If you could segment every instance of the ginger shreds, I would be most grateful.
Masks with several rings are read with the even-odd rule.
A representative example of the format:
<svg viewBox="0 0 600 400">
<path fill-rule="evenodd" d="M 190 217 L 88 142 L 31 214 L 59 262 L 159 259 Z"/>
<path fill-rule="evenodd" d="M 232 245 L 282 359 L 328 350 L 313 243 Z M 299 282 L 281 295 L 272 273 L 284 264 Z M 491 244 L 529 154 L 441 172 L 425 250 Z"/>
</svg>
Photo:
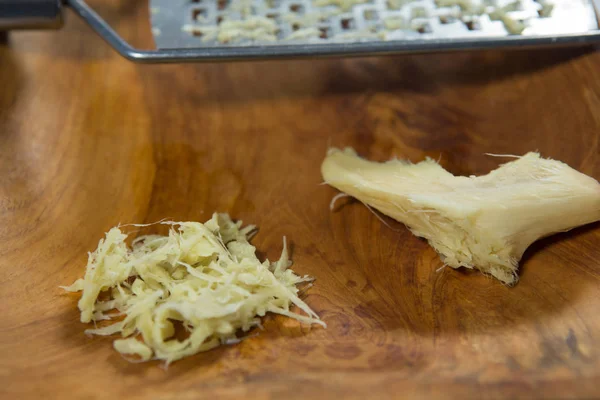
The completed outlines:
<svg viewBox="0 0 600 400">
<path fill-rule="evenodd" d="M 322 7 L 330 5 L 334 5 L 339 7 L 345 11 L 351 10 L 353 6 L 360 4 L 368 3 L 370 0 L 314 0 L 314 4 L 319 7 Z"/>
<path fill-rule="evenodd" d="M 204 224 L 195 222 L 160 222 L 171 226 L 168 236 L 149 235 L 135 239 L 130 249 L 125 242 L 127 236 L 117 227 L 111 229 L 99 243 L 97 250 L 89 255 L 85 276 L 64 289 L 71 292 L 83 292 L 78 304 L 81 314 L 81 321 L 85 323 L 107 320 L 120 316 L 125 318 L 107 326 L 86 330 L 88 334 L 109 335 L 120 333 L 123 338 L 114 341 L 114 347 L 120 354 L 136 357 L 137 361 L 156 359 L 163 360 L 167 363 L 213 348 L 221 344 L 239 342 L 236 332 L 249 330 L 260 325 L 260 318 L 268 312 L 281 314 L 307 324 L 325 325 L 313 311 L 298 296 L 297 284 L 313 281 L 308 276 L 300 277 L 291 270 L 285 239 L 281 258 L 276 262 L 260 262 L 255 254 L 255 248 L 247 241 L 255 230 L 253 226 L 242 227 L 241 222 L 234 223 L 227 214 L 216 214 Z M 178 341 L 176 337 L 176 324 L 185 328 L 187 337 Z M 290 310 L 292 305 L 297 306 L 306 316 Z M 110 293 L 110 299 L 99 300 L 99 295 Z"/>
<path fill-rule="evenodd" d="M 288 40 L 312 39 L 318 39 L 321 33 L 321 31 L 314 27 L 312 28 L 304 28 L 293 32 L 284 39 Z"/>
<path fill-rule="evenodd" d="M 430 158 L 415 165 L 398 159 L 384 163 L 370 162 L 361 158 L 350 148 L 343 151 L 331 149 L 321 167 L 325 182 L 404 224 L 417 236 L 425 238 L 440 255 L 444 263 L 454 268 L 476 268 L 508 284 L 516 283 L 518 263 L 526 249 L 536 240 L 549 235 L 600 220 L 600 183 L 559 161 L 541 158 L 538 153 L 529 153 L 483 176 L 454 176 Z"/>
<path fill-rule="evenodd" d="M 243 20 L 224 20 L 219 25 L 207 26 L 184 25 L 182 29 L 187 32 L 195 33 L 201 35 L 203 41 L 211 41 L 216 40 L 221 43 L 232 43 L 244 40 L 273 42 L 277 40 L 278 26 L 272 19 L 259 16 L 251 16 Z"/>
</svg>

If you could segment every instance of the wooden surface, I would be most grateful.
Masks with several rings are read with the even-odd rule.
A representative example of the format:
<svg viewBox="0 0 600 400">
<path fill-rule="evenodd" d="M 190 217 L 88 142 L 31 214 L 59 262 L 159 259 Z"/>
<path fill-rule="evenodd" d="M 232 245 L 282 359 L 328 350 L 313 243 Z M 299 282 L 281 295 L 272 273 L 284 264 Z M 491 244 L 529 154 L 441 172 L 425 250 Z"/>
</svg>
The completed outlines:
<svg viewBox="0 0 600 400">
<path fill-rule="evenodd" d="M 320 184 L 319 166 L 328 145 L 353 146 L 362 154 L 378 161 L 397 156 L 417 161 L 427 155 L 437 158 L 453 173 L 478 174 L 494 168 L 499 160 L 484 156 L 486 152 L 519 154 L 536 149 L 598 179 L 600 175 L 600 53 L 587 49 L 416 56 L 365 59 L 196 65 L 137 66 L 118 57 L 73 15 L 62 32 L 16 33 L 0 46 L 0 398 L 142 398 L 146 399 L 261 398 L 583 398 L 600 397 L 600 225 L 596 224 L 538 242 L 527 252 L 516 288 L 509 288 L 476 273 L 443 269 L 433 249 L 403 228 L 389 229 L 358 203 L 347 202 L 332 213 L 328 203 L 336 191 Z M 82 275 L 87 255 L 107 229 L 120 222 L 150 222 L 165 218 L 204 221 L 217 209 L 262 228 L 253 243 L 271 259 L 279 253 L 283 234 L 291 240 L 296 271 L 318 278 L 305 300 L 330 324 L 328 330 L 301 327 L 285 318 L 268 318 L 265 332 L 239 345 L 222 348 L 178 362 L 165 371 L 157 363 L 129 364 L 112 349 L 110 338 L 86 338 L 76 307 L 77 296 L 63 295 L 58 287 Z M 145 2 L 95 1 L 98 10 L 131 41 L 148 45 Z"/>
</svg>

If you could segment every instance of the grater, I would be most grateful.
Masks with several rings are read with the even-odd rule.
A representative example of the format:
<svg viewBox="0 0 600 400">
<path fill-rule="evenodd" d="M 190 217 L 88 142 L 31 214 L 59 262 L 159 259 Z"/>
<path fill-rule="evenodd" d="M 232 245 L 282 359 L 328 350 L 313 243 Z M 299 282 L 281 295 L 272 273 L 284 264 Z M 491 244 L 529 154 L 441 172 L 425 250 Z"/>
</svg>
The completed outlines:
<svg viewBox="0 0 600 400">
<path fill-rule="evenodd" d="M 120 54 L 129 60 L 142 63 L 165 63 L 343 56 L 376 55 L 485 49 L 490 48 L 526 48 L 543 46 L 580 45 L 600 42 L 600 33 L 597 16 L 600 0 L 149 0 L 152 32 L 156 46 L 153 50 L 136 49 L 123 40 L 84 0 L 0 0 L 0 30 L 48 28 L 59 28 L 63 22 L 63 8 L 70 8 Z"/>
</svg>

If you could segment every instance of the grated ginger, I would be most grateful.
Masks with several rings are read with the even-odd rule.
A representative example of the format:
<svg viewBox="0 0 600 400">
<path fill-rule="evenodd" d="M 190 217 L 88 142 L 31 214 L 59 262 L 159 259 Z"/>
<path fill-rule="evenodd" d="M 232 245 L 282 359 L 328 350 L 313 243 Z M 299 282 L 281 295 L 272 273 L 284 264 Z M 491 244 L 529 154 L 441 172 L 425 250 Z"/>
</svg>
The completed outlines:
<svg viewBox="0 0 600 400">
<path fill-rule="evenodd" d="M 78 304 L 83 323 L 121 318 L 110 325 L 85 331 L 89 334 L 102 335 L 120 334 L 123 338 L 114 341 L 114 348 L 120 353 L 142 361 L 154 359 L 163 360 L 167 363 L 225 344 L 239 342 L 236 332 L 261 326 L 259 318 L 269 312 L 287 316 L 307 324 L 325 325 L 313 311 L 298 297 L 298 284 L 313 281 L 309 276 L 300 277 L 291 270 L 285 238 L 281 258 L 276 262 L 260 262 L 255 254 L 255 248 L 247 241 L 255 231 L 255 226 L 242 227 L 242 222 L 233 222 L 227 214 L 216 214 L 204 224 L 196 222 L 160 222 L 170 226 L 168 236 L 148 235 L 135 239 L 130 249 L 126 243 L 127 235 L 118 227 L 112 228 L 100 242 L 97 249 L 89 255 L 85 277 L 62 289 L 71 292 L 83 292 Z M 177 320 L 184 328 L 189 336 L 182 340 L 175 339 Z M 297 306 L 306 316 L 290 310 L 291 305 Z M 109 293 L 110 299 L 100 300 L 99 295 Z"/>
<path fill-rule="evenodd" d="M 205 26 L 184 25 L 182 28 L 183 31 L 201 36 L 204 42 L 208 42 L 216 40 L 221 43 L 231 43 L 243 40 L 272 42 L 277 40 L 278 26 L 272 19 L 258 16 L 251 16 L 243 20 L 224 20 L 219 25 Z"/>
<path fill-rule="evenodd" d="M 476 268 L 509 285 L 516 283 L 518 263 L 526 249 L 540 238 L 600 220 L 600 185 L 596 180 L 577 171 L 559 161 L 541 158 L 538 153 L 529 153 L 483 176 L 454 176 L 431 159 L 414 164 L 400 160 L 378 163 L 362 159 L 352 149 L 340 150 L 331 148 L 321 167 L 322 174 L 326 183 L 403 223 L 417 236 L 425 238 L 440 255 L 445 264 L 454 268 Z"/>
<path fill-rule="evenodd" d="M 370 0 L 314 0 L 314 5 L 321 7 L 332 5 L 340 7 L 342 10 L 347 11 L 351 10 L 355 5 L 368 3 Z"/>
</svg>

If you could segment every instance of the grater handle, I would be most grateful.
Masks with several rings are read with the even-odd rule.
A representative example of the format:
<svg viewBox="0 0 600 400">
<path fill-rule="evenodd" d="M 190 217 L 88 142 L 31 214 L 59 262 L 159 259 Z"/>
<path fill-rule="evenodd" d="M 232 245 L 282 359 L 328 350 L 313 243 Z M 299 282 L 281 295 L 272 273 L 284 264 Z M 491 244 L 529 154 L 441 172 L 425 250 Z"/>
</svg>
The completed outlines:
<svg viewBox="0 0 600 400">
<path fill-rule="evenodd" d="M 62 12 L 62 0 L 0 0 L 0 31 L 4 30 L 23 29 L 56 29 L 62 26 L 63 21 Z"/>
</svg>

